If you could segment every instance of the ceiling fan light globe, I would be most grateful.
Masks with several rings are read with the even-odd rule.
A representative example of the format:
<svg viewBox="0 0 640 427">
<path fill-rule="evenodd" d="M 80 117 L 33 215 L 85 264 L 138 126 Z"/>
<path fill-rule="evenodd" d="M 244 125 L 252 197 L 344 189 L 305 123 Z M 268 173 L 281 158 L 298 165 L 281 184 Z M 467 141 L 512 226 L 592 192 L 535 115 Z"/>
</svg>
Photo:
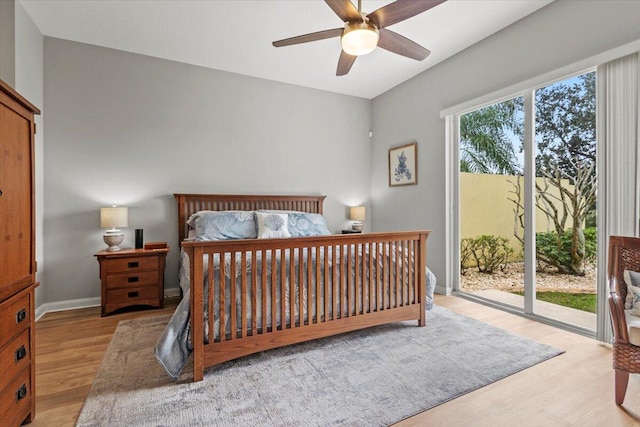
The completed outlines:
<svg viewBox="0 0 640 427">
<path fill-rule="evenodd" d="M 368 54 L 376 48 L 379 37 L 379 31 L 375 26 L 369 22 L 354 22 L 352 23 L 347 23 L 343 32 L 341 39 L 342 48 L 347 54 L 356 56 Z"/>
</svg>

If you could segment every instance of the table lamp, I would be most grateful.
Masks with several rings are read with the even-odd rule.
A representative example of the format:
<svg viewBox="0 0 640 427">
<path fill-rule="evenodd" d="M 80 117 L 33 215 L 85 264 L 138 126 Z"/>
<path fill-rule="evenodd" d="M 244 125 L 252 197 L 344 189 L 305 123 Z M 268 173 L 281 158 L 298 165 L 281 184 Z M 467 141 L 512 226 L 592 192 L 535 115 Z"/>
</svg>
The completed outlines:
<svg viewBox="0 0 640 427">
<path fill-rule="evenodd" d="M 116 227 L 128 227 L 128 207 L 117 207 L 114 205 L 111 207 L 102 207 L 100 210 L 100 220 L 101 228 L 110 228 L 103 236 L 103 240 L 109 247 L 105 250 L 110 252 L 115 251 L 120 251 L 121 249 L 119 245 L 124 241 L 124 233 L 117 229 Z"/>
<path fill-rule="evenodd" d="M 352 226 L 352 229 L 358 231 L 362 231 L 364 226 L 363 222 L 366 216 L 366 211 L 364 206 L 351 206 L 350 209 L 349 220 L 355 221 Z"/>
</svg>

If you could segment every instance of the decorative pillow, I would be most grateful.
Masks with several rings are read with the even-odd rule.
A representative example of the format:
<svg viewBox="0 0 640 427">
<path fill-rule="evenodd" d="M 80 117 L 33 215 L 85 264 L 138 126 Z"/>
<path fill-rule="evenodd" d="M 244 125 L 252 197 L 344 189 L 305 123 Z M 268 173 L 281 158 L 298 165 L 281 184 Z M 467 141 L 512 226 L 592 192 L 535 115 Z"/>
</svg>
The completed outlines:
<svg viewBox="0 0 640 427">
<path fill-rule="evenodd" d="M 201 211 L 195 218 L 196 241 L 206 241 L 257 238 L 254 211 Z"/>
<path fill-rule="evenodd" d="M 210 211 L 204 210 L 206 211 L 199 211 L 194 213 L 188 218 L 186 222 L 188 226 L 192 229 L 195 229 L 196 225 L 195 222 L 197 217 L 200 215 L 213 212 L 217 212 L 215 211 Z"/>
<path fill-rule="evenodd" d="M 624 282 L 627 286 L 627 296 L 625 300 L 625 309 L 630 309 L 632 310 L 631 314 L 640 315 L 640 272 L 637 272 L 629 270 L 624 270 L 623 275 Z"/>
<path fill-rule="evenodd" d="M 291 237 L 303 237 L 327 235 L 331 235 L 331 233 L 328 229 L 325 218 L 320 214 L 297 211 L 275 210 L 260 210 L 259 212 L 269 213 L 286 214 L 288 215 L 288 229 Z"/>
<path fill-rule="evenodd" d="M 286 238 L 291 237 L 288 228 L 288 215 L 284 214 L 261 212 L 255 212 L 256 220 L 258 228 L 258 238 Z"/>
</svg>

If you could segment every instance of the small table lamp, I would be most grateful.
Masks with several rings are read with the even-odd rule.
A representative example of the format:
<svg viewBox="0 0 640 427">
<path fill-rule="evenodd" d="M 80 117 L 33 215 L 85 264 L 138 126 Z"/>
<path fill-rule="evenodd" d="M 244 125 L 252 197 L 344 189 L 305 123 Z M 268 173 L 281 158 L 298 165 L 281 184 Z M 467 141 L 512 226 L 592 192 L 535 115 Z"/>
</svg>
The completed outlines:
<svg viewBox="0 0 640 427">
<path fill-rule="evenodd" d="M 128 207 L 117 207 L 114 205 L 111 207 L 102 207 L 100 211 L 100 220 L 101 228 L 111 228 L 110 230 L 106 231 L 103 237 L 104 242 L 108 245 L 107 251 L 120 251 L 121 249 L 119 245 L 124 241 L 124 233 L 115 228 L 117 227 L 128 227 Z"/>
<path fill-rule="evenodd" d="M 352 229 L 358 231 L 362 231 L 364 226 L 363 222 L 366 216 L 366 211 L 364 206 L 354 206 L 350 208 L 349 219 L 355 221 L 352 226 Z"/>
</svg>

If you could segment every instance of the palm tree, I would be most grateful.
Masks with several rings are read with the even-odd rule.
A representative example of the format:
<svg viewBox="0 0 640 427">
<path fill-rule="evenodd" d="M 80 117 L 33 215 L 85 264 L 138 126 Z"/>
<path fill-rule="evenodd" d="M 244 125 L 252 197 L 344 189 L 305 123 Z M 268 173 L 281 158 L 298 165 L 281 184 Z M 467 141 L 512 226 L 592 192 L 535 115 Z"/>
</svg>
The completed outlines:
<svg viewBox="0 0 640 427">
<path fill-rule="evenodd" d="M 521 175 L 521 167 L 518 161 L 513 144 L 513 137 L 520 138 L 523 133 L 523 125 L 522 120 L 523 104 L 522 97 L 510 100 L 479 109 L 461 116 L 460 123 L 460 171 L 475 173 Z"/>
</svg>

